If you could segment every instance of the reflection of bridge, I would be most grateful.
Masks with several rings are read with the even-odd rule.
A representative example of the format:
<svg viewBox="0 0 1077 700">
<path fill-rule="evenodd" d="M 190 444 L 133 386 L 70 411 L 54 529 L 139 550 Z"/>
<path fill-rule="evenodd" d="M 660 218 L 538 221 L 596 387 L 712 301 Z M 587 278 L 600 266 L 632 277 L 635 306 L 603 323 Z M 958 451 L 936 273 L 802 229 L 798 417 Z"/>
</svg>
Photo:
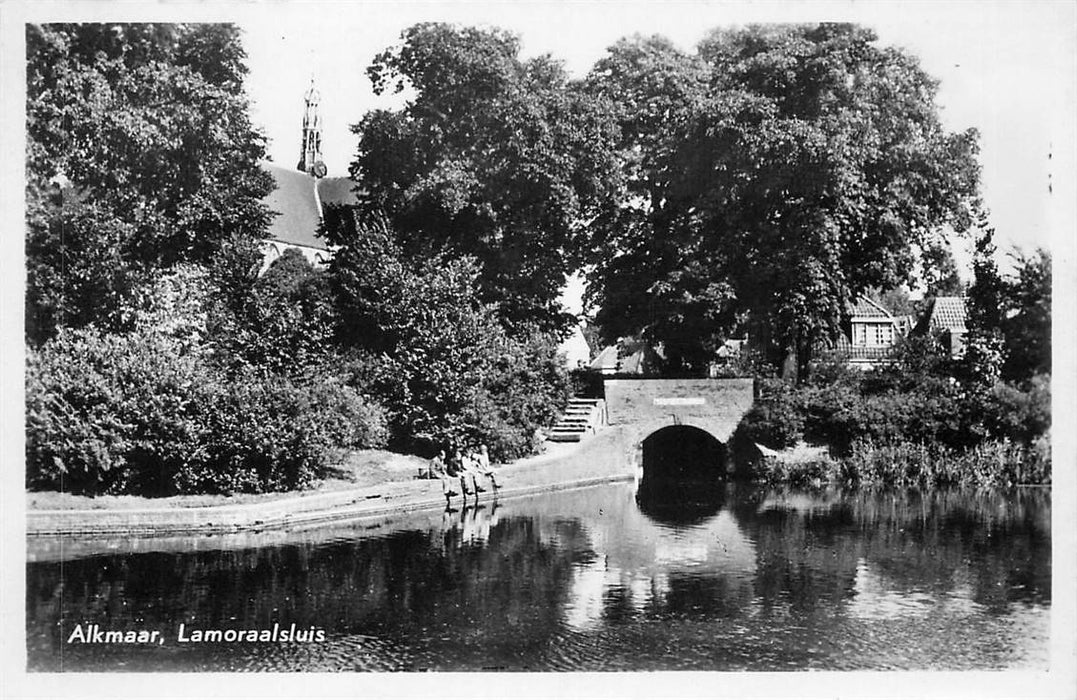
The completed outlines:
<svg viewBox="0 0 1077 700">
<path fill-rule="evenodd" d="M 665 471 L 673 469 L 677 471 L 720 468 L 724 473 L 726 458 L 726 446 L 741 419 L 753 404 L 753 379 L 615 379 L 605 381 L 604 385 L 609 425 L 623 429 L 630 453 L 638 467 L 650 472 L 652 466 Z"/>
</svg>

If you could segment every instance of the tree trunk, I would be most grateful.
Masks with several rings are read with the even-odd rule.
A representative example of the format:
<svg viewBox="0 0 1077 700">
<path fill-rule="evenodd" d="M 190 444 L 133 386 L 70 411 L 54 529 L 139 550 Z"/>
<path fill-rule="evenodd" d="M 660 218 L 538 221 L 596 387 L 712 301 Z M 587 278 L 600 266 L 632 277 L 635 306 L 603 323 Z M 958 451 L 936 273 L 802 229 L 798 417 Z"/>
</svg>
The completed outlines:
<svg viewBox="0 0 1077 700">
<path fill-rule="evenodd" d="M 782 353 L 781 377 L 784 381 L 795 384 L 798 379 L 798 357 L 797 348 L 795 343 L 790 343 L 784 346 Z"/>
<path fill-rule="evenodd" d="M 808 380 L 810 372 L 810 364 L 812 357 L 813 343 L 811 339 L 802 336 L 798 339 L 797 366 L 798 369 L 797 376 L 798 383 Z"/>
</svg>

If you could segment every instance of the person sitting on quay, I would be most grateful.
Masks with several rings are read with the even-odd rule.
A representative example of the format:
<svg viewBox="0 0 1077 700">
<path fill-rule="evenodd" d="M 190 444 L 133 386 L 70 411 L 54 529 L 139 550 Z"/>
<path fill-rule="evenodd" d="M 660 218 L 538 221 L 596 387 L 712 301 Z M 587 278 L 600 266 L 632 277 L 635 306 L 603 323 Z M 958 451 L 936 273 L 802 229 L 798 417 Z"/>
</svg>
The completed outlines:
<svg viewBox="0 0 1077 700">
<path fill-rule="evenodd" d="M 446 499 L 446 510 L 451 506 L 451 497 L 459 494 L 453 487 L 455 482 L 455 473 L 450 464 L 446 462 L 445 450 L 441 450 L 437 456 L 431 461 L 430 468 L 431 478 L 436 478 L 440 479 L 444 495 Z"/>
<path fill-rule="evenodd" d="M 500 486 L 496 478 L 496 474 L 491 465 L 486 444 L 481 444 L 478 452 L 474 454 L 473 459 L 477 474 L 488 478 L 495 495 Z"/>
<path fill-rule="evenodd" d="M 462 488 L 468 493 L 474 493 L 477 502 L 479 493 L 485 492 L 484 488 L 480 486 L 478 481 L 479 473 L 478 466 L 472 451 L 468 450 L 461 453 L 461 480 Z M 470 490 L 467 486 L 468 481 L 470 482 Z"/>
<path fill-rule="evenodd" d="M 474 488 L 474 479 L 473 472 L 469 471 L 467 461 L 460 449 L 454 449 L 449 462 L 449 472 L 450 476 L 459 478 L 461 494 L 465 505 L 466 505 L 467 496 L 475 494 L 477 500 L 477 494 Z M 471 483 L 469 487 L 469 480 Z"/>
<path fill-rule="evenodd" d="M 445 450 L 443 449 L 429 462 L 427 473 L 424 477 L 420 466 L 420 471 L 419 478 L 424 478 L 431 479 L 440 478 L 444 473 L 446 469 L 446 459 Z"/>
</svg>

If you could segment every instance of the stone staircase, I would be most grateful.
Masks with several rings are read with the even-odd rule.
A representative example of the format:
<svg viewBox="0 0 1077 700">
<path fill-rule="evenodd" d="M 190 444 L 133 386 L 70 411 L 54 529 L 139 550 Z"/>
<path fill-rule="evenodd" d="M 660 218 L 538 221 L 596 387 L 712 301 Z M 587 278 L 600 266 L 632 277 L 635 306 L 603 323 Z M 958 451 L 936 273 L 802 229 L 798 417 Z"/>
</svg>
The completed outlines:
<svg viewBox="0 0 1077 700">
<path fill-rule="evenodd" d="M 558 423 L 554 425 L 548 437 L 550 442 L 579 442 L 586 434 L 594 434 L 598 426 L 605 423 L 605 402 L 601 399 L 592 399 L 574 398 L 569 401 L 568 408 Z"/>
</svg>

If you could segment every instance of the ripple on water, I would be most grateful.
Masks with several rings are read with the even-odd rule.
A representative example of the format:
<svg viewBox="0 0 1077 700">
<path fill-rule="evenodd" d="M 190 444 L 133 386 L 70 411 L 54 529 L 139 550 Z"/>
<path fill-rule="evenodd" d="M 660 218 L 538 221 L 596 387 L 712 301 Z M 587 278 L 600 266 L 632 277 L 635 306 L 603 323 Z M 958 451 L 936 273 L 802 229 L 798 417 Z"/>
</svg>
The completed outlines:
<svg viewBox="0 0 1077 700">
<path fill-rule="evenodd" d="M 347 635 L 328 638 L 325 642 L 314 644 L 289 644 L 255 647 L 253 653 L 244 657 L 234 658 L 235 664 L 227 670 L 234 671 L 302 672 L 358 672 L 362 671 L 381 672 L 413 670 L 415 666 L 411 652 L 406 648 L 389 640 L 365 635 Z"/>
</svg>

